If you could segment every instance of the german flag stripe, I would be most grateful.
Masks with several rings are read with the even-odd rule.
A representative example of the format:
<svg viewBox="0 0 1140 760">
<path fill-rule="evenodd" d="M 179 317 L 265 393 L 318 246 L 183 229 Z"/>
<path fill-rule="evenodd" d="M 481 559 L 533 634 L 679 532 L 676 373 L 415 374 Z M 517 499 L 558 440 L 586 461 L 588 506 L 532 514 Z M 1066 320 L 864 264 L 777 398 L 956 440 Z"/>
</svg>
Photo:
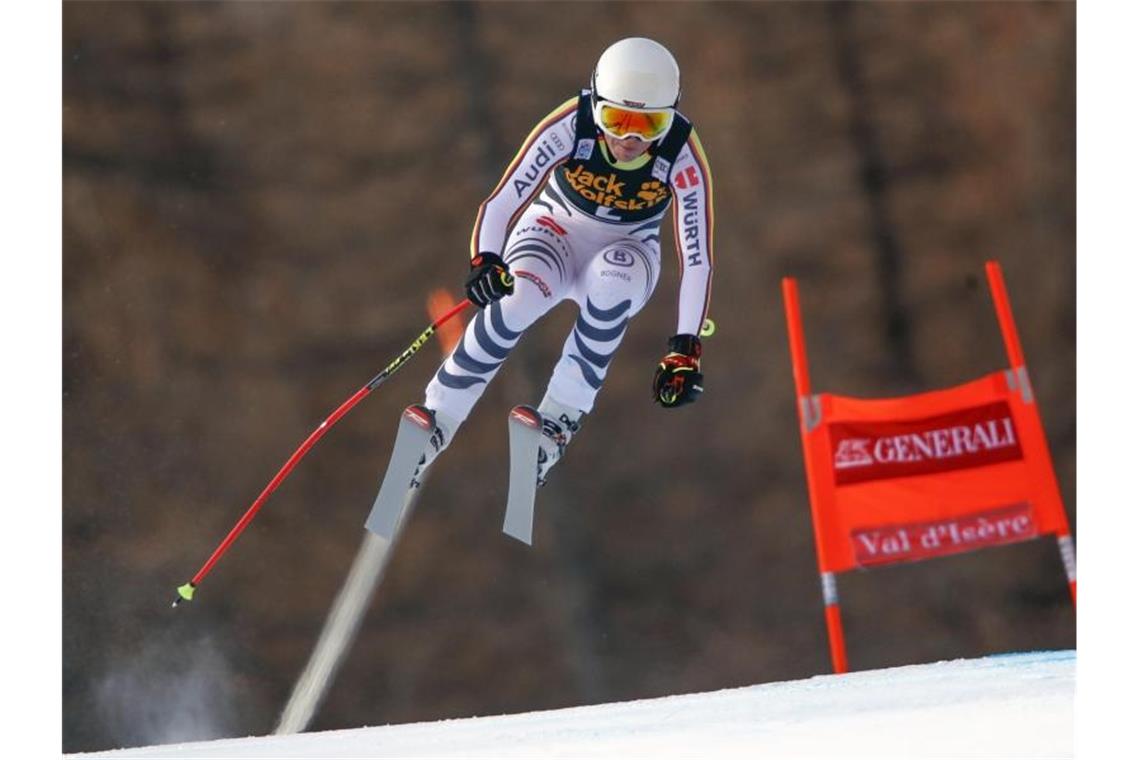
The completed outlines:
<svg viewBox="0 0 1140 760">
<path fill-rule="evenodd" d="M 579 97 L 575 96 L 564 102 L 542 119 L 539 123 L 529 134 L 520 149 L 512 160 L 491 194 L 479 207 L 471 239 L 471 257 L 474 258 L 478 253 L 478 239 L 485 213 L 486 206 L 498 195 L 519 166 L 527 153 L 543 132 L 553 124 L 576 110 Z M 508 228 L 516 221 L 522 209 L 526 207 L 545 182 L 537 182 L 535 191 L 511 218 Z M 547 174 L 553 169 L 553 164 Z"/>
<path fill-rule="evenodd" d="M 680 199 L 675 197 L 672 206 L 672 213 L 674 233 L 675 250 L 678 267 L 678 271 L 683 274 L 684 270 L 684 262 L 682 252 L 682 239 L 680 225 Z"/>
</svg>

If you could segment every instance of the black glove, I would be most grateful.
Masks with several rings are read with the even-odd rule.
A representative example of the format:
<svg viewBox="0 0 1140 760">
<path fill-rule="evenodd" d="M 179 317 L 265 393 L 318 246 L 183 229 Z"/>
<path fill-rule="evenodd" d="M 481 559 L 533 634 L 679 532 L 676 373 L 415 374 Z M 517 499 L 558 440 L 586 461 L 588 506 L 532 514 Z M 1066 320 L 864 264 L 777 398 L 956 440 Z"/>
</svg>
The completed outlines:
<svg viewBox="0 0 1140 760">
<path fill-rule="evenodd" d="M 697 336 L 689 334 L 678 334 L 669 339 L 669 352 L 659 363 L 653 379 L 654 400 L 669 409 L 695 401 L 703 391 L 703 375 L 700 370 L 701 342 Z"/>
<path fill-rule="evenodd" d="M 483 251 L 471 260 L 471 270 L 465 285 L 467 298 L 480 309 L 514 292 L 514 278 L 511 274 L 508 266 L 498 254 Z"/>
</svg>

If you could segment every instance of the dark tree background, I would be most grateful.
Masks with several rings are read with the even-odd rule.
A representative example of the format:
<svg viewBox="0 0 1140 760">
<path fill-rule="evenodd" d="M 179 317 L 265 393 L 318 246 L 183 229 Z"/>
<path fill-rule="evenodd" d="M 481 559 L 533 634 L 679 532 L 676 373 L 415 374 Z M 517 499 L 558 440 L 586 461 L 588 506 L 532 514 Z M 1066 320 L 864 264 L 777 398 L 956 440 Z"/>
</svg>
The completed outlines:
<svg viewBox="0 0 1140 760">
<path fill-rule="evenodd" d="M 985 259 L 1002 261 L 1071 520 L 1075 515 L 1075 6 L 1070 3 L 209 3 L 65 2 L 63 15 L 64 455 L 64 751 L 270 732 L 353 557 L 403 406 L 418 399 L 440 356 L 428 349 L 320 442 L 186 607 L 173 613 L 168 604 L 304 435 L 423 329 L 426 293 L 441 285 L 459 295 L 475 210 L 536 120 L 587 82 L 594 60 L 612 40 L 637 33 L 665 42 L 683 67 L 683 110 L 696 121 L 715 173 L 716 261 L 712 313 L 720 329 L 706 344 L 707 393 L 699 404 L 669 413 L 650 404 L 649 377 L 675 324 L 677 271 L 667 264 L 655 298 L 633 324 L 593 414 L 541 498 L 532 550 L 500 534 L 506 486 L 505 414 L 512 404 L 538 401 L 574 312 L 565 305 L 530 331 L 440 462 L 314 730 L 542 709 L 799 678 L 830 671 L 778 280 L 799 277 L 815 387 L 855 395 L 886 395 L 952 385 L 1004 365 L 1005 356 L 982 274 Z M 1025 649 L 1074 647 L 1075 622 L 1054 543 L 1040 541 L 840 578 L 853 668 L 872 668 Z"/>
</svg>

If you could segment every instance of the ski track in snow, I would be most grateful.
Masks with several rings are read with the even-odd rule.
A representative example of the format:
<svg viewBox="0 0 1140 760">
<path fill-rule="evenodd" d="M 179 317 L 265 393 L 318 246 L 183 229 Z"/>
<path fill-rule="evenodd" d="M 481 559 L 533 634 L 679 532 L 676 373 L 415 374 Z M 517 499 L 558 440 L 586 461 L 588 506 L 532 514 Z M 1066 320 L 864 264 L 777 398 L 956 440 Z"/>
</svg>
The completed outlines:
<svg viewBox="0 0 1140 760">
<path fill-rule="evenodd" d="M 77 755 L 71 757 L 233 758 L 370 757 L 657 757 L 831 757 L 964 758 L 1073 757 L 1074 749 L 1075 650 L 1005 655 L 826 676 L 704 693 L 522 714 L 259 738 L 231 739 Z"/>
</svg>

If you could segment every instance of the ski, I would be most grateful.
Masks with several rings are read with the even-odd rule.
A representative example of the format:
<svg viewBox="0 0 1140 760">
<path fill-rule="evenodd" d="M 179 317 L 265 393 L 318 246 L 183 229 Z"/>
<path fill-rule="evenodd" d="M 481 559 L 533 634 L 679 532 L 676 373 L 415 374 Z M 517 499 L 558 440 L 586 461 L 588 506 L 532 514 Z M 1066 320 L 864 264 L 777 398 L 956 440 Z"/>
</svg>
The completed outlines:
<svg viewBox="0 0 1140 760">
<path fill-rule="evenodd" d="M 389 464 L 380 489 L 364 525 L 371 532 L 391 541 L 395 534 L 403 514 L 421 484 L 415 477 L 420 460 L 435 429 L 434 413 L 422 405 L 412 405 L 407 408 L 402 415 Z"/>
<path fill-rule="evenodd" d="M 542 417 L 536 409 L 521 405 L 513 408 L 508 416 L 510 460 L 509 492 L 503 530 L 508 535 L 530 546 L 532 540 L 534 507 L 537 485 L 539 443 L 542 432 Z"/>
</svg>

